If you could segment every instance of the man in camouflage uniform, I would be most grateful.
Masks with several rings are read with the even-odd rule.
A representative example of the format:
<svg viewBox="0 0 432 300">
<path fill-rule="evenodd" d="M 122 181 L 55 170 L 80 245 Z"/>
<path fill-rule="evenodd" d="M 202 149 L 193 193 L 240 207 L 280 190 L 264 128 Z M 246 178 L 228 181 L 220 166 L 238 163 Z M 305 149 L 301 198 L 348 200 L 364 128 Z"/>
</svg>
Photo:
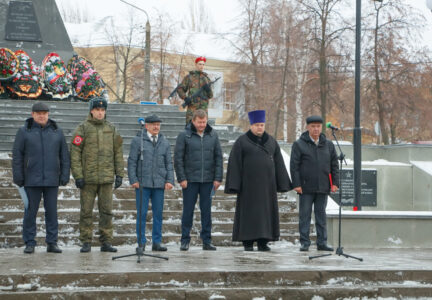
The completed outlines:
<svg viewBox="0 0 432 300">
<path fill-rule="evenodd" d="M 115 189 L 121 186 L 124 173 L 124 165 L 122 147 L 122 138 L 118 133 L 114 125 L 106 120 L 107 101 L 103 98 L 99 97 L 90 100 L 90 113 L 86 120 L 78 126 L 74 133 L 71 148 L 71 167 L 73 176 L 75 179 L 76 185 L 80 190 L 80 202 L 81 206 L 79 227 L 80 231 L 80 239 L 83 244 L 80 252 L 91 252 L 91 246 L 93 227 L 93 208 L 96 195 L 98 196 L 98 206 L 100 218 L 99 223 L 99 239 L 102 245 L 100 251 L 107 252 L 115 252 L 118 250 L 111 245 L 113 236 L 112 215 L 112 197 L 113 193 L 112 186 L 115 177 Z"/>
<path fill-rule="evenodd" d="M 186 125 L 192 120 L 193 112 L 199 109 L 204 110 L 208 115 L 208 109 L 209 99 L 213 98 L 213 93 L 210 86 L 208 85 L 211 81 L 207 74 L 208 73 L 203 72 L 206 61 L 206 57 L 198 57 L 195 61 L 196 70 L 190 71 L 188 75 L 184 77 L 183 81 L 177 89 L 177 92 L 180 98 L 184 100 L 187 106 L 186 119 Z M 194 93 L 198 91 L 201 87 L 205 87 L 203 92 L 201 95 L 204 97 L 196 97 L 193 99 L 191 98 Z"/>
</svg>

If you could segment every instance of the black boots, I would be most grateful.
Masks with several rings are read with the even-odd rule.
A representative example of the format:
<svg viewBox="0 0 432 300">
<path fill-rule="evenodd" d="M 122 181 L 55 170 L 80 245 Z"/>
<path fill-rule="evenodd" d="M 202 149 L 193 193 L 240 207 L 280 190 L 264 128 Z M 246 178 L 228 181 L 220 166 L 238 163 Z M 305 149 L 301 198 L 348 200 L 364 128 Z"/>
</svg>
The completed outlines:
<svg viewBox="0 0 432 300">
<path fill-rule="evenodd" d="M 111 247 L 113 246 L 109 243 L 103 243 L 100 249 L 101 252 L 117 252 L 117 248 Z"/>
<path fill-rule="evenodd" d="M 80 250 L 81 253 L 87 253 L 91 251 L 91 244 L 87 242 L 83 243 L 83 244 Z"/>
<path fill-rule="evenodd" d="M 62 253 L 62 251 L 55 242 L 54 244 L 48 244 L 47 247 L 47 252 L 52 253 Z"/>
<path fill-rule="evenodd" d="M 35 253 L 34 252 L 34 250 L 35 246 L 33 245 L 26 245 L 25 250 L 24 248 L 24 253 L 29 254 Z"/>
</svg>

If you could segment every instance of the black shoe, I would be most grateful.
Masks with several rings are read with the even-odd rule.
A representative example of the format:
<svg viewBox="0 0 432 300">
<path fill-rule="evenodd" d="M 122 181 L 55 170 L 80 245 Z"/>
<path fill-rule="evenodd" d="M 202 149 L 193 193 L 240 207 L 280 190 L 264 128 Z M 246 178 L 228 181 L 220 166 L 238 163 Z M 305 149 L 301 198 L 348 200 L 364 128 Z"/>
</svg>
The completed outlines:
<svg viewBox="0 0 432 300">
<path fill-rule="evenodd" d="M 54 253 L 62 253 L 62 251 L 55 242 L 54 244 L 48 244 L 47 248 L 47 252 Z"/>
<path fill-rule="evenodd" d="M 167 248 L 160 243 L 153 243 L 152 247 L 152 251 L 167 251 Z"/>
<path fill-rule="evenodd" d="M 35 252 L 34 251 L 35 246 L 33 245 L 26 245 L 26 246 L 23 252 L 27 254 L 31 254 Z"/>
<path fill-rule="evenodd" d="M 144 245 L 140 247 L 137 247 L 136 250 L 136 254 L 142 256 L 145 250 L 145 245 Z"/>
<path fill-rule="evenodd" d="M 83 244 L 80 250 L 81 253 L 87 253 L 91 251 L 91 244 L 86 242 L 84 243 Z"/>
<path fill-rule="evenodd" d="M 244 246 L 244 251 L 254 251 L 254 250 L 253 246 L 251 246 L 247 245 L 249 246 Z"/>
<path fill-rule="evenodd" d="M 214 251 L 216 250 L 216 247 L 211 243 L 204 243 L 203 246 L 203 250 L 207 250 Z"/>
<path fill-rule="evenodd" d="M 258 244 L 258 251 L 265 251 L 263 252 L 267 251 L 269 251 L 272 249 L 266 244 Z"/>
<path fill-rule="evenodd" d="M 188 251 L 189 247 L 189 242 L 188 242 L 184 241 L 186 242 L 181 242 L 180 250 L 183 251 Z"/>
<path fill-rule="evenodd" d="M 100 249 L 101 252 L 117 252 L 117 248 L 112 247 L 112 245 L 108 243 L 103 243 Z"/>
<path fill-rule="evenodd" d="M 309 246 L 303 244 L 302 246 L 301 244 L 300 251 L 305 252 L 309 251 Z"/>
<path fill-rule="evenodd" d="M 317 250 L 322 251 L 334 251 L 334 249 L 326 244 L 322 244 L 324 245 L 317 245 Z"/>
</svg>

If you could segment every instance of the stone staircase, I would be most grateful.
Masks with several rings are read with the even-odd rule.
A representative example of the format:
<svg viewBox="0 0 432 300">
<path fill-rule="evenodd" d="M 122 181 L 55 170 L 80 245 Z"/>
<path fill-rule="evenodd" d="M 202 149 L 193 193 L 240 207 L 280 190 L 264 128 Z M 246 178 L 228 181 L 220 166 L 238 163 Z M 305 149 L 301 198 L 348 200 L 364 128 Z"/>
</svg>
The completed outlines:
<svg viewBox="0 0 432 300">
<path fill-rule="evenodd" d="M 0 163 L 0 247 L 14 247 L 23 245 L 21 233 L 22 229 L 23 205 L 16 187 L 12 182 L 11 158 L 6 158 L 4 153 Z M 136 244 L 136 231 L 135 226 L 136 214 L 135 191 L 130 186 L 126 177 L 124 185 L 113 192 L 113 203 L 114 245 Z M 59 245 L 79 245 L 78 234 L 79 212 L 80 208 L 79 191 L 75 186 L 72 177 L 71 182 L 65 187 L 60 187 L 58 205 L 59 233 Z M 213 221 L 212 238 L 215 245 L 223 246 L 237 245 L 231 241 L 232 229 L 236 199 L 234 195 L 225 195 L 221 189 L 216 194 L 212 204 L 212 217 Z M 166 192 L 165 198 L 163 220 L 163 242 L 168 244 L 179 242 L 181 234 L 182 194 L 178 186 L 174 190 Z M 281 239 L 294 243 L 298 238 L 297 227 L 298 215 L 296 211 L 296 199 L 291 193 L 289 197 L 281 195 L 279 201 Z M 43 245 L 45 236 L 44 211 L 42 203 L 37 216 L 37 241 L 39 245 Z M 200 228 L 200 215 L 197 203 L 191 235 L 192 239 L 191 244 L 201 243 L 199 236 Z M 147 222 L 147 235 L 151 235 L 152 221 L 152 213 L 149 207 Z M 97 233 L 97 222 L 98 218 L 97 205 L 95 203 L 94 216 L 94 232 Z"/>
</svg>

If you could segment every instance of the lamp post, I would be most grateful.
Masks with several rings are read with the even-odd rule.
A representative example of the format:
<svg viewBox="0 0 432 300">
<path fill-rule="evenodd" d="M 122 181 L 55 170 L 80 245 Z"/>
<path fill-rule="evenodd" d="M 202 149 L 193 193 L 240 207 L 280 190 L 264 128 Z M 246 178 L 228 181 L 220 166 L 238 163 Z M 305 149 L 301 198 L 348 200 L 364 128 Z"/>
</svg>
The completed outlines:
<svg viewBox="0 0 432 300">
<path fill-rule="evenodd" d="M 360 112 L 361 111 L 360 104 L 360 71 L 361 65 L 360 61 L 361 39 L 361 0 L 356 0 L 356 25 L 355 38 L 356 42 L 355 53 L 355 116 L 354 136 L 353 140 L 354 144 L 354 207 L 361 211 L 361 142 Z"/>
<path fill-rule="evenodd" d="M 150 98 L 150 50 L 151 52 L 150 45 L 150 35 L 151 27 L 149 21 L 149 17 L 146 11 L 143 9 L 134 5 L 123 0 L 119 0 L 122 2 L 132 7 L 145 13 L 145 14 L 147 18 L 146 26 L 145 47 L 145 54 L 144 75 L 144 100 L 149 102 Z"/>
</svg>

